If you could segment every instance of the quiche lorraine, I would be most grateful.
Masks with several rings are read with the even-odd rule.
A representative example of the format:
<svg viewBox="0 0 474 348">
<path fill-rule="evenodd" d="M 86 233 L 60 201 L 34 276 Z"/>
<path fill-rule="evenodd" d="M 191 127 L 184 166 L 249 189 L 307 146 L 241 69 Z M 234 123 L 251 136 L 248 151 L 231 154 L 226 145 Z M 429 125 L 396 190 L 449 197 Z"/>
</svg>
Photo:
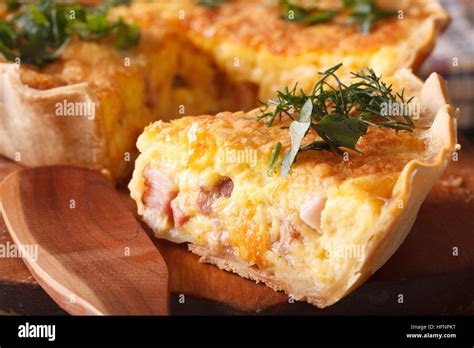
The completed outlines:
<svg viewBox="0 0 474 348">
<path fill-rule="evenodd" d="M 434 72 L 424 84 L 405 68 L 386 80 L 397 90 L 414 97 L 410 102 L 420 106 L 420 116 L 412 132 L 397 131 L 383 127 L 369 127 L 366 135 L 359 139 L 356 151 L 347 150 L 344 155 L 331 151 L 302 151 L 286 176 L 268 172 L 268 163 L 273 161 L 274 144 L 279 141 L 283 151 L 292 147 L 286 123 L 269 126 L 255 120 L 262 112 L 260 108 L 249 112 L 223 112 L 213 116 L 187 117 L 168 122 L 158 121 L 148 126 L 138 140 L 139 155 L 129 187 L 143 220 L 151 227 L 157 237 L 180 243 L 187 243 L 191 251 L 201 256 L 200 260 L 265 284 L 275 290 L 282 290 L 299 300 L 305 300 L 319 307 L 332 305 L 358 286 L 385 263 L 403 241 L 413 224 L 422 201 L 443 172 L 456 145 L 456 110 L 450 104 L 444 80 Z M 314 132 L 310 131 L 301 146 L 321 138 Z"/>
<path fill-rule="evenodd" d="M 449 17 L 437 1 L 378 1 L 380 7 L 398 10 L 397 15 L 378 20 L 368 34 L 360 33 L 354 25 L 347 25 L 347 13 L 341 13 L 325 23 L 310 25 L 289 22 L 281 18 L 282 5 L 280 1 L 224 1 L 216 8 L 200 7 L 195 0 L 158 1 L 135 1 L 129 6 L 118 6 L 110 10 L 110 19 L 122 17 L 127 23 L 135 23 L 140 28 L 140 40 L 137 46 L 119 52 L 107 41 L 83 41 L 74 36 L 55 61 L 40 67 L 22 63 L 18 65 L 0 57 L 0 154 L 32 166 L 59 164 L 72 164 L 103 171 L 114 178 L 126 177 L 130 173 L 135 153 L 134 143 L 145 125 L 156 119 L 167 120 L 181 116 L 225 111 L 250 110 L 257 106 L 256 98 L 267 99 L 278 89 L 298 82 L 303 89 L 314 83 L 316 72 L 345 60 L 346 71 L 356 71 L 367 65 L 387 76 L 402 67 L 416 68 L 431 50 L 438 34 L 449 23 Z M 0 18 L 8 18 L 5 9 L 0 4 Z M 328 1 L 330 7 L 339 2 Z"/>
</svg>

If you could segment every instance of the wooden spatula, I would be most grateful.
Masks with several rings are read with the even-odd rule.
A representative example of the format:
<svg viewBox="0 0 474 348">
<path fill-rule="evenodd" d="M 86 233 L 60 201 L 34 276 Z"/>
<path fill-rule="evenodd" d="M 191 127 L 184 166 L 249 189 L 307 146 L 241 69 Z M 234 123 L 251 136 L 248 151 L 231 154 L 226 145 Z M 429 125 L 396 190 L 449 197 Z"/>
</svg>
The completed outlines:
<svg viewBox="0 0 474 348">
<path fill-rule="evenodd" d="M 9 175 L 2 184 L 2 214 L 16 246 L 23 246 L 22 252 L 24 261 L 40 285 L 63 309 L 72 314 L 125 315 L 166 315 L 169 309 L 168 272 L 162 256 L 122 200 L 111 183 L 101 174 L 85 169 L 60 166 L 20 170 Z"/>
</svg>

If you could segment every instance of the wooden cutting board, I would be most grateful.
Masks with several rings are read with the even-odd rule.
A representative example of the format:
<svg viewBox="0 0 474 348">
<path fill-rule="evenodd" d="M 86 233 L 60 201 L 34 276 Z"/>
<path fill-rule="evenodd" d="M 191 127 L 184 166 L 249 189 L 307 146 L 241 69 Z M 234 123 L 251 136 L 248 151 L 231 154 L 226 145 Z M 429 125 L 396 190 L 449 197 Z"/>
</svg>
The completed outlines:
<svg viewBox="0 0 474 348">
<path fill-rule="evenodd" d="M 422 206 L 415 225 L 404 243 L 391 259 L 361 287 L 335 305 L 322 310 L 305 303 L 291 301 L 286 295 L 271 290 L 263 285 L 239 277 L 210 265 L 200 263 L 199 258 L 186 250 L 186 246 L 155 239 L 155 244 L 162 254 L 168 266 L 171 297 L 171 314 L 244 314 L 248 313 L 281 314 L 435 314 L 445 313 L 458 314 L 474 313 L 474 147 L 467 141 L 461 141 L 462 147 L 457 161 L 452 162 L 442 180 L 437 183 Z M 59 314 L 63 313 L 41 288 L 31 275 L 21 259 L 0 257 L 0 313 L 23 314 Z M 22 167 L 16 163 L 0 158 L 0 180 L 9 173 Z M 0 215 L 0 246 L 13 243 Z M 126 187 L 120 189 L 125 202 L 135 213 L 135 204 L 129 197 Z"/>
</svg>

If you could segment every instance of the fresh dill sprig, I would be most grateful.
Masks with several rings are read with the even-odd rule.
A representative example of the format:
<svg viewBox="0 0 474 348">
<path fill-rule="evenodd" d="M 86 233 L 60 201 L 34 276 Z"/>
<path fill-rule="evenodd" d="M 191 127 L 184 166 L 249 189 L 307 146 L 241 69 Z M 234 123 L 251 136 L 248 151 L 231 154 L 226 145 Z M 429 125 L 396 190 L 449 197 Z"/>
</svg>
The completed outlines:
<svg viewBox="0 0 474 348">
<path fill-rule="evenodd" d="M 291 89 L 286 88 L 282 91 L 278 91 L 276 99 L 266 102 L 258 101 L 262 104 L 261 113 L 257 116 L 257 120 L 265 122 L 268 126 L 273 126 L 276 120 L 281 121 L 283 117 L 289 117 L 292 121 L 290 125 L 291 149 L 284 154 L 281 166 L 281 176 L 286 177 L 299 152 L 310 150 L 325 150 L 343 153 L 346 148 L 360 153 L 356 146 L 360 138 L 366 134 L 369 126 L 390 128 L 400 131 L 412 131 L 415 125 L 404 107 L 399 115 L 392 115 L 384 110 L 395 104 L 405 105 L 411 102 L 413 98 L 406 100 L 403 91 L 399 93 L 394 92 L 391 85 L 387 85 L 373 70 L 368 68 L 362 71 L 350 74 L 354 81 L 351 85 L 343 83 L 336 74 L 337 70 L 342 67 L 342 63 L 320 73 L 321 77 L 308 95 L 296 85 Z M 322 139 L 301 147 L 302 141 L 310 131 L 316 132 Z M 282 144 L 278 143 L 273 152 L 269 170 L 274 171 Z"/>
</svg>

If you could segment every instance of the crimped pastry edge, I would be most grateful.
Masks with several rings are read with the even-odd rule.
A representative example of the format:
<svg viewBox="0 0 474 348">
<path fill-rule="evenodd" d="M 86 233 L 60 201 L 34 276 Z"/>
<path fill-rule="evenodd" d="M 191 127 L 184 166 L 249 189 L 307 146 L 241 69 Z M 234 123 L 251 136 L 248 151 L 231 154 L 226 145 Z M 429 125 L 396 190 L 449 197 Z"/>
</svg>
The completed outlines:
<svg viewBox="0 0 474 348">
<path fill-rule="evenodd" d="M 436 43 L 437 37 L 447 28 L 451 21 L 451 17 L 448 13 L 439 2 L 433 2 L 433 3 L 426 5 L 432 8 L 432 14 L 429 18 L 430 33 L 422 43 L 418 45 L 418 49 L 414 52 L 412 60 L 407 62 L 407 66 L 406 64 L 405 67 L 410 68 L 415 72 L 417 72 L 425 60 L 429 55 L 433 49 Z M 418 35 L 414 35 L 415 39 Z"/>
<path fill-rule="evenodd" d="M 436 114 L 428 115 L 434 118 L 430 131 L 430 145 L 438 150 L 433 162 L 425 162 L 415 159 L 406 164 L 397 181 L 394 188 L 394 196 L 391 201 L 391 207 L 387 207 L 392 213 L 396 208 L 401 213 L 397 216 L 383 211 L 379 220 L 381 226 L 389 226 L 384 230 L 383 228 L 375 232 L 374 237 L 368 243 L 364 259 L 360 261 L 354 273 L 354 279 L 341 294 L 341 298 L 359 286 L 385 263 L 395 252 L 405 239 L 414 223 L 419 209 L 430 190 L 446 169 L 451 154 L 455 151 L 457 142 L 457 118 L 459 110 L 450 105 L 450 101 L 444 79 L 438 73 L 432 73 L 423 86 L 421 104 L 429 114 L 433 110 L 427 109 L 427 105 L 431 103 L 441 106 Z M 404 203 L 404 208 L 399 210 L 396 206 L 400 200 Z"/>
</svg>

